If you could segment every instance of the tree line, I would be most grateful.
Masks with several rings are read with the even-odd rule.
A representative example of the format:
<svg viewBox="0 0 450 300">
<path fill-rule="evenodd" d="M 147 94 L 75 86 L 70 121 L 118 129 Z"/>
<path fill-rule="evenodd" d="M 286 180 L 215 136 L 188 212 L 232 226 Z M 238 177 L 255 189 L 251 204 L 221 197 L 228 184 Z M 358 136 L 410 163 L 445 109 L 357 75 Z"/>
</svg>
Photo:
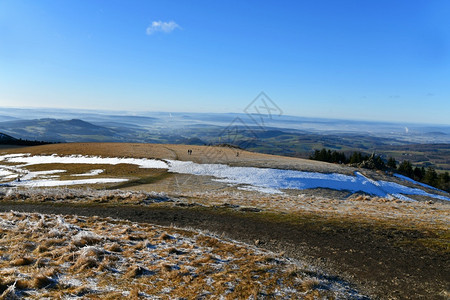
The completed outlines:
<svg viewBox="0 0 450 300">
<path fill-rule="evenodd" d="M 450 192 L 450 177 L 449 172 L 437 173 L 435 169 L 431 167 L 424 168 L 424 167 L 413 166 L 410 161 L 406 160 L 401 162 L 397 168 L 397 163 L 394 158 L 390 157 L 388 161 L 391 160 L 390 166 L 393 170 L 397 170 L 397 172 L 408 177 L 420 182 L 424 183 L 437 188 Z"/>
<path fill-rule="evenodd" d="M 389 157 L 386 161 L 378 155 L 374 154 L 370 155 L 359 152 L 354 152 L 350 155 L 347 155 L 343 152 L 323 148 L 320 150 L 315 150 L 309 159 L 334 163 L 345 164 L 357 167 L 378 170 L 396 172 L 415 180 L 446 191 L 450 192 L 450 177 L 449 172 L 440 173 L 438 174 L 434 168 L 430 167 L 426 168 L 412 165 L 409 160 L 402 161 L 399 165 L 393 157 Z"/>
<path fill-rule="evenodd" d="M 0 144 L 12 145 L 25 146 L 35 146 L 39 145 L 52 144 L 53 142 L 42 141 L 34 140 L 13 139 L 12 139 L 7 139 L 9 140 L 0 140 Z"/>
<path fill-rule="evenodd" d="M 364 168 L 384 170 L 386 169 L 386 165 L 383 159 L 379 156 L 374 154 L 370 155 L 365 154 L 360 152 L 353 152 L 349 157 L 343 152 L 339 152 L 335 150 L 331 151 L 329 148 L 328 150 L 324 148 L 320 150 L 315 150 L 313 154 L 310 157 L 310 159 L 328 162 L 332 163 L 347 164 L 353 165 L 357 166 L 362 164 Z"/>
</svg>

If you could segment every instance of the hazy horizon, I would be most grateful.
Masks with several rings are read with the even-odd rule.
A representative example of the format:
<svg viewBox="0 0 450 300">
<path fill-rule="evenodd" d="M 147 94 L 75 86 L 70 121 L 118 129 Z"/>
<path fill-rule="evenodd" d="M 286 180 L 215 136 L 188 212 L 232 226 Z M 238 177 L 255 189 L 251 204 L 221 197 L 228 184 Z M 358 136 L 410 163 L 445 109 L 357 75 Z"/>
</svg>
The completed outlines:
<svg viewBox="0 0 450 300">
<path fill-rule="evenodd" d="M 208 114 L 215 115 L 247 115 L 247 113 L 243 111 L 237 112 L 209 112 L 187 111 L 154 111 L 150 110 L 140 111 L 135 110 L 103 109 L 73 108 L 51 107 L 24 107 L 0 106 L 0 116 L 3 110 L 23 110 L 36 112 L 37 110 L 42 112 L 47 111 L 51 118 L 58 119 L 66 119 L 58 115 L 52 115 L 51 111 L 64 111 L 69 114 L 82 113 L 106 114 L 112 116 L 114 115 L 128 117 L 126 116 L 136 117 L 143 116 L 143 117 L 155 114 L 167 114 L 168 118 L 172 114 L 201 114 L 208 115 Z M 295 118 L 309 120 L 318 120 L 342 122 L 371 123 L 402 125 L 435 126 L 450 127 L 450 123 L 446 124 L 442 123 L 422 122 L 418 121 L 414 122 L 390 121 L 363 119 L 356 119 L 334 118 L 294 115 L 284 113 L 279 116 L 268 118 L 268 115 L 265 115 L 266 120 L 275 120 L 280 118 Z M 33 119 L 40 119 L 37 117 Z"/>
<path fill-rule="evenodd" d="M 72 109 L 217 113 L 240 113 L 263 90 L 286 114 L 304 117 L 347 120 L 429 124 L 449 124 L 450 102 L 450 66 L 449 62 L 450 22 L 448 18 L 450 3 L 446 1 L 368 1 L 361 3 L 351 1 L 285 2 L 281 6 L 274 1 L 212 3 L 207 1 L 188 3 L 177 1 L 167 4 L 158 2 L 136 1 L 129 3 L 94 1 L 84 2 L 68 1 L 63 4 L 52 1 L 7 0 L 0 2 L 0 106 Z"/>
</svg>

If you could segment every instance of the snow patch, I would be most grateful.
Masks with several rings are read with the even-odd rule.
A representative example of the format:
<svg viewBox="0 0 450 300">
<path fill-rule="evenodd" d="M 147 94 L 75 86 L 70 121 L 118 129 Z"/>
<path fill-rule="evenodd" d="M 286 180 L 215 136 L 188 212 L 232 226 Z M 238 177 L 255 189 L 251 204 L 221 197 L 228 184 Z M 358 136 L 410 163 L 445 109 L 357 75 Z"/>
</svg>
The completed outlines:
<svg viewBox="0 0 450 300">
<path fill-rule="evenodd" d="M 359 172 L 355 172 L 355 176 L 346 175 L 337 173 L 326 174 L 314 172 L 308 172 L 265 168 L 245 167 L 232 167 L 221 164 L 198 164 L 191 162 L 168 160 L 170 172 L 195 175 L 216 177 L 218 181 L 238 185 L 247 185 L 238 189 L 257 190 L 267 193 L 281 192 L 284 189 L 296 189 L 301 190 L 305 189 L 326 188 L 337 190 L 344 190 L 352 192 L 362 192 L 381 197 L 388 197 L 391 195 L 399 198 L 406 199 L 405 195 L 421 195 L 443 200 L 450 201 L 449 197 L 439 195 L 431 194 L 420 189 L 407 187 L 393 182 L 383 181 L 376 181 L 368 178 Z"/>
<path fill-rule="evenodd" d="M 66 172 L 66 170 L 49 170 L 47 171 L 41 171 L 29 172 L 25 175 L 21 177 L 21 180 L 25 180 L 24 181 L 33 179 L 33 178 L 42 176 L 43 175 L 49 175 Z"/>
<path fill-rule="evenodd" d="M 9 171 L 4 169 L 0 169 L 0 178 L 5 177 L 7 177 L 13 175 L 13 173 Z"/>
<path fill-rule="evenodd" d="M 72 176 L 95 176 L 100 174 L 104 172 L 104 170 L 102 169 L 93 169 L 88 172 L 80 174 L 75 174 Z"/>
<path fill-rule="evenodd" d="M 60 186 L 81 185 L 88 184 L 111 183 L 117 183 L 126 181 L 129 179 L 109 178 L 97 178 L 95 179 L 69 180 L 37 180 L 21 181 L 19 182 L 15 181 L 8 184 L 11 186 L 36 187 L 51 187 Z"/>
<path fill-rule="evenodd" d="M 171 172 L 176 173 L 215 177 L 215 180 L 237 186 L 238 189 L 256 191 L 272 194 L 282 193 L 283 189 L 295 189 L 300 190 L 307 189 L 324 188 L 354 192 L 362 192 L 381 197 L 394 197 L 405 200 L 412 201 L 407 195 L 421 195 L 443 200 L 450 201 L 449 197 L 429 193 L 421 189 L 408 187 L 393 182 L 373 180 L 356 171 L 355 176 L 333 173 L 326 174 L 322 173 L 265 168 L 247 167 L 232 167 L 222 164 L 199 164 L 188 161 L 146 159 L 90 156 L 74 155 L 69 156 L 45 155 L 32 156 L 27 154 L 0 155 L 0 161 L 7 161 L 13 163 L 23 163 L 28 165 L 58 163 L 65 164 L 132 164 L 144 168 L 166 169 Z M 122 182 L 128 179 L 97 178 L 91 179 L 57 181 L 59 180 L 28 180 L 35 177 L 59 172 L 63 170 L 53 170 L 55 171 L 29 172 L 21 182 L 12 182 L 8 184 L 15 186 L 31 186 L 29 187 L 105 183 Z M 92 176 L 100 174 L 102 170 L 97 169 L 83 174 L 77 174 L 74 176 Z M 421 186 L 429 187 L 397 174 L 395 175 L 399 178 L 410 181 Z M 16 170 L 3 170 L 3 172 L 12 171 L 24 172 L 20 166 L 15 166 Z"/>
<path fill-rule="evenodd" d="M 167 164 L 164 161 L 151 159 L 122 158 L 114 157 L 109 157 L 105 158 L 96 156 L 84 156 L 80 155 L 62 156 L 58 156 L 55 154 L 51 155 L 38 155 L 34 156 L 26 155 L 16 156 L 7 158 L 8 162 L 17 163 L 25 163 L 26 165 L 47 164 L 57 163 L 66 164 L 107 164 L 111 165 L 124 164 L 130 164 L 137 165 L 142 168 L 150 168 L 163 169 L 167 168 Z M 0 160 L 4 160 L 4 156 L 0 156 Z"/>
</svg>

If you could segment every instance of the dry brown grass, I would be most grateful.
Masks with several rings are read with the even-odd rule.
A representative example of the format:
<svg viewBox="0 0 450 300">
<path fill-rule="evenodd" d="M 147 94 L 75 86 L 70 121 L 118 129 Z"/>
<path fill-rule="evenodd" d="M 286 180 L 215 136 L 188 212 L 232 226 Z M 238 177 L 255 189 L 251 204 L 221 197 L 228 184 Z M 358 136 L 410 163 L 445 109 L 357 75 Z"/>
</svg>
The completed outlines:
<svg viewBox="0 0 450 300">
<path fill-rule="evenodd" d="M 13 266 L 23 266 L 32 264 L 35 261 L 31 258 L 27 257 L 20 257 L 22 258 L 18 258 L 11 261 L 10 264 Z"/>
<path fill-rule="evenodd" d="M 37 274 L 33 279 L 30 285 L 29 284 L 29 288 L 39 289 L 48 287 L 54 284 L 54 280 L 44 274 Z"/>
<path fill-rule="evenodd" d="M 150 295 L 157 295 L 163 298 L 192 297 L 203 295 L 213 296 L 224 295 L 233 299 L 252 296 L 274 296 L 277 290 L 283 296 L 296 298 L 304 294 L 305 284 L 310 277 L 306 272 L 297 271 L 295 278 L 291 275 L 294 264 L 273 254 L 254 249 L 248 246 L 234 242 L 221 240 L 213 236 L 172 228 L 165 228 L 110 219 L 54 216 L 33 214 L 13 213 L 0 214 L 0 257 L 5 258 L 0 261 L 0 295 L 5 299 L 13 297 L 49 298 L 80 297 L 99 297 L 107 299 L 128 298 L 138 299 Z M 54 238 L 55 229 L 61 233 L 60 237 Z M 312 293 L 316 289 L 312 284 L 307 292 Z M 29 231 L 35 231 L 40 233 L 29 237 Z M 128 237 L 139 237 L 140 242 Z M 319 296 L 324 291 L 317 291 Z"/>
<path fill-rule="evenodd" d="M 26 189 L 8 190 L 5 194 L 0 189 L 0 201 L 10 201 L 15 202 L 19 201 L 30 202 L 55 202 L 84 203 L 88 204 L 95 203 L 122 204 L 142 204 L 147 205 L 152 203 L 170 201 L 170 198 L 164 193 L 136 191 L 110 190 L 95 190 L 88 188 L 79 189 L 57 188 L 48 189 L 46 188 L 30 188 Z M 58 237 L 58 232 L 53 232 L 54 237 Z"/>
<path fill-rule="evenodd" d="M 339 219 L 354 222 L 377 223 L 404 228 L 427 230 L 448 230 L 450 222 L 450 207 L 449 203 L 433 202 L 414 202 L 361 195 L 356 195 L 344 200 L 317 196 L 308 196 L 303 194 L 295 195 L 282 194 L 273 195 L 245 192 L 225 192 L 186 192 L 181 195 L 189 202 L 209 206 L 215 206 L 228 207 L 232 206 L 239 207 L 253 206 L 261 209 L 265 212 L 281 213 L 287 213 L 287 218 L 291 215 L 300 217 L 314 214 L 324 218 Z"/>
<path fill-rule="evenodd" d="M 106 250 L 108 251 L 117 252 L 121 252 L 122 250 L 122 249 L 118 243 L 110 243 L 112 244 L 107 244 L 105 247 Z"/>
<path fill-rule="evenodd" d="M 137 265 L 133 265 L 125 272 L 124 276 L 128 278 L 135 278 L 144 274 L 149 271 L 142 267 Z"/>
</svg>

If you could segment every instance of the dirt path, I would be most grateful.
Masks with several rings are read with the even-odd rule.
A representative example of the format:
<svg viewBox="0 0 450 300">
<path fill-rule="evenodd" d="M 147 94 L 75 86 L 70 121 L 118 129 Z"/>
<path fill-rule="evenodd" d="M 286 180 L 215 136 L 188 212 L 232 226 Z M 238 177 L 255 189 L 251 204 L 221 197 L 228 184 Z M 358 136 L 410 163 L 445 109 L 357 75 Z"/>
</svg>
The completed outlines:
<svg viewBox="0 0 450 300">
<path fill-rule="evenodd" d="M 294 224 L 288 222 L 269 220 L 259 213 L 234 212 L 227 209 L 200 208 L 124 206 L 80 206 L 69 204 L 33 204 L 0 202 L 0 211 L 15 211 L 61 214 L 75 214 L 87 216 L 95 215 L 163 225 L 172 225 L 208 230 L 248 243 L 258 242 L 258 246 L 277 252 L 284 251 L 287 256 L 304 260 L 319 266 L 331 274 L 338 274 L 343 279 L 356 284 L 356 288 L 374 298 L 387 299 L 445 299 L 448 294 L 448 285 L 450 281 L 449 256 L 405 246 L 398 246 L 398 242 L 406 239 L 417 239 L 421 237 L 421 232 L 371 228 L 358 226 L 337 227 L 320 219 L 305 220 Z"/>
</svg>

